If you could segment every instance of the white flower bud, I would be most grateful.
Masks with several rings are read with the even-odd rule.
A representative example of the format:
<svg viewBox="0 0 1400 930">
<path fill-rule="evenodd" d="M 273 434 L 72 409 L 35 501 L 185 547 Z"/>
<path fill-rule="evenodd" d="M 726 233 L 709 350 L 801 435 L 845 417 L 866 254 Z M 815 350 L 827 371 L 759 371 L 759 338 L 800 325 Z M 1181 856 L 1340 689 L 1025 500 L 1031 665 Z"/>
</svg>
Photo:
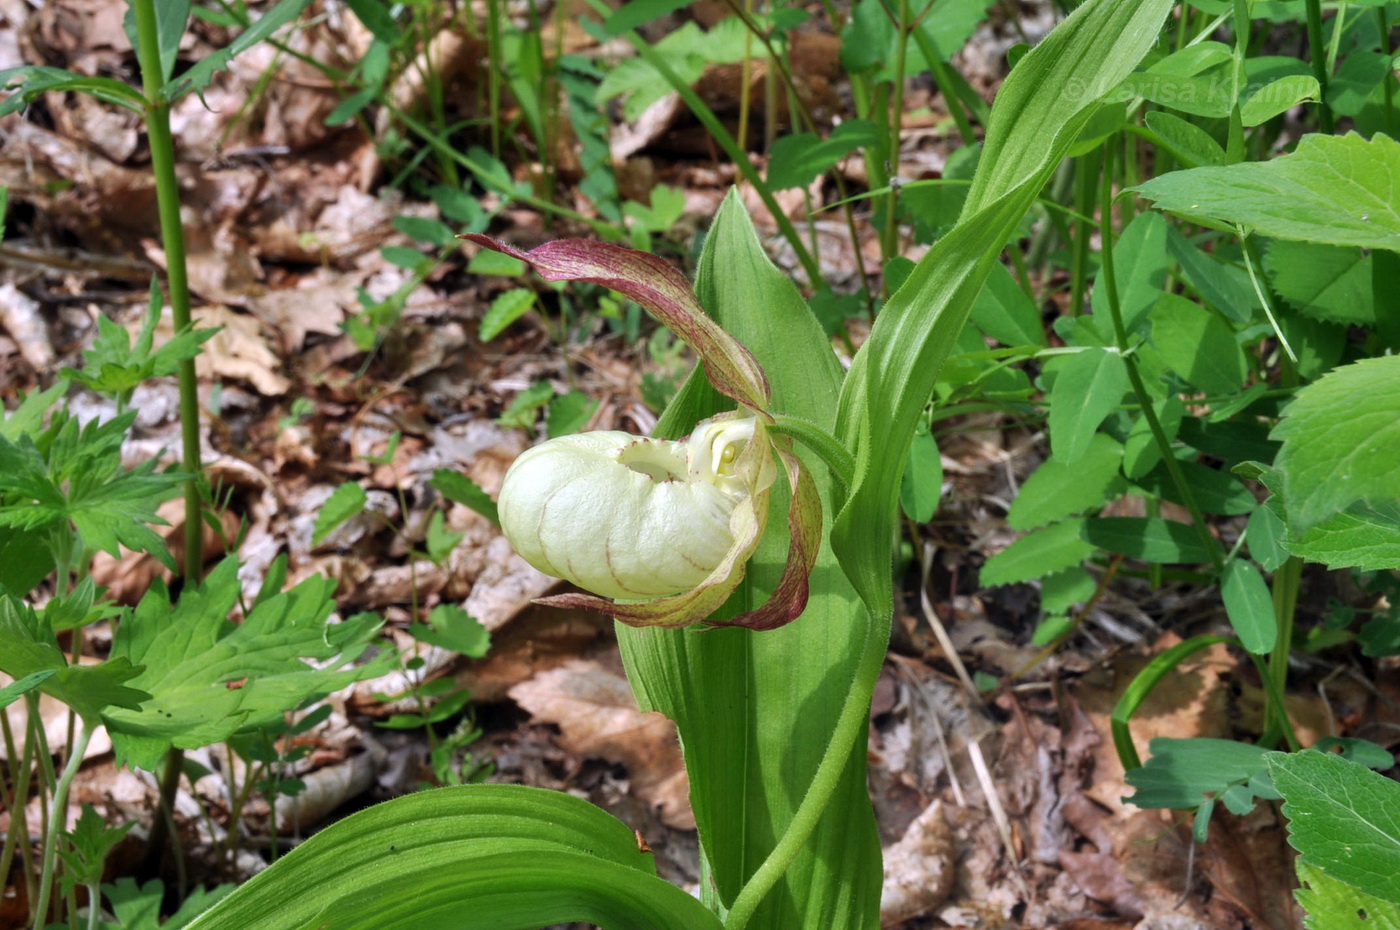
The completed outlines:
<svg viewBox="0 0 1400 930">
<path fill-rule="evenodd" d="M 754 418 L 728 418 L 702 422 L 687 441 L 654 440 L 610 430 L 554 438 L 522 454 L 507 472 L 499 499 L 500 525 L 517 552 L 533 566 L 597 594 L 622 600 L 665 597 L 697 588 L 721 565 L 735 545 L 733 518 L 741 502 L 766 491 L 776 474 L 765 436 L 757 449 L 751 449 L 757 427 Z M 755 501 L 750 502 L 746 519 L 752 520 Z"/>
</svg>

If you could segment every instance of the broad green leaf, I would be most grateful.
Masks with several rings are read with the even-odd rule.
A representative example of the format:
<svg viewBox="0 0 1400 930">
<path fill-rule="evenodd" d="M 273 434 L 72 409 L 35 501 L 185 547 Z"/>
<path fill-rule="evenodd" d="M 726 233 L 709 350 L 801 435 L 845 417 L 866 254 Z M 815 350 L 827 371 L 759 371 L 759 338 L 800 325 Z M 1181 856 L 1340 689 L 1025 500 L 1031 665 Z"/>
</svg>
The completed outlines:
<svg viewBox="0 0 1400 930">
<path fill-rule="evenodd" d="M 1081 567 L 1074 567 L 1046 575 L 1041 580 L 1041 608 L 1048 613 L 1062 613 L 1068 611 L 1071 606 L 1088 602 L 1097 588 L 1098 583 L 1095 577 Z"/>
<path fill-rule="evenodd" d="M 1156 134 L 1162 146 L 1189 168 L 1204 166 L 1223 165 L 1226 161 L 1225 152 L 1218 142 L 1205 130 L 1181 117 L 1164 110 L 1154 110 L 1145 114 L 1145 121 L 1149 129 Z"/>
<path fill-rule="evenodd" d="M 57 672 L 58 668 L 46 668 L 29 674 L 5 686 L 0 688 L 0 709 L 7 707 L 26 693 L 37 687 Z"/>
<path fill-rule="evenodd" d="M 1231 394 L 1240 389 L 1248 372 L 1246 360 L 1233 331 L 1220 317 L 1179 295 L 1166 293 L 1161 295 L 1151 313 L 1153 341 L 1164 359 L 1187 383 L 1209 394 Z"/>
<path fill-rule="evenodd" d="M 109 709 L 102 715 L 120 759 L 153 771 L 169 748 L 191 749 L 224 740 L 243 729 L 270 725 L 303 703 L 393 666 L 390 654 L 361 667 L 345 667 L 361 654 L 381 622 L 372 614 L 330 626 L 325 622 L 336 606 L 331 597 L 335 582 L 313 575 L 290 591 L 260 602 L 238 626 L 229 624 L 229 615 L 239 598 L 238 560 L 230 557 L 221 562 L 200 587 L 187 586 L 173 606 L 165 586 L 158 581 L 118 628 L 110 655 L 143 667 L 131 684 L 151 693 L 140 709 Z"/>
<path fill-rule="evenodd" d="M 879 81 L 890 80 L 899 37 L 890 16 L 876 0 L 859 0 L 853 7 L 849 23 L 842 32 L 841 63 L 847 71 L 855 73 L 875 68 L 874 78 Z M 983 19 L 991 0 L 949 0 L 938 15 L 925 15 L 920 18 L 920 28 L 942 59 L 947 60 L 961 48 Z M 915 73 L 928 69 L 918 41 L 910 41 L 906 49 L 906 73 Z"/>
<path fill-rule="evenodd" d="M 605 20 L 603 26 L 606 36 L 615 37 L 629 30 L 634 29 L 688 5 L 689 0 L 629 0 Z"/>
<path fill-rule="evenodd" d="M 1191 809 L 1198 806 L 1210 795 L 1222 793 L 1231 785 L 1246 783 L 1266 773 L 1265 759 L 1267 752 L 1264 748 L 1230 740 L 1207 738 L 1176 739 L 1158 737 L 1149 743 L 1150 757 L 1144 766 L 1129 772 L 1125 780 L 1137 790 L 1128 800 L 1139 808 Z"/>
<path fill-rule="evenodd" d="M 336 488 L 317 513 L 313 531 L 312 544 L 317 545 L 324 540 L 326 536 L 363 511 L 367 502 L 367 495 L 363 487 L 357 482 L 348 482 Z"/>
<path fill-rule="evenodd" d="M 1276 787 L 1284 798 L 1283 812 L 1289 820 L 1290 842 L 1306 861 L 1336 879 L 1354 885 L 1365 893 L 1400 904 L 1400 784 L 1358 764 L 1325 752 L 1305 751 L 1296 753 L 1272 753 L 1265 757 Z"/>
<path fill-rule="evenodd" d="M 857 458 L 856 483 L 833 528 L 832 541 L 844 569 L 875 618 L 888 618 L 893 610 L 891 587 L 892 551 L 885 541 L 894 539 L 897 501 L 906 450 L 890 448 L 890 436 L 910 436 L 950 351 L 1007 239 L 1012 235 L 1061 160 L 1097 108 L 1100 99 L 1092 94 L 1065 94 L 1066 87 L 1115 89 L 1154 44 L 1171 4 L 1170 0 L 1090 0 L 1080 5 L 1016 66 L 999 91 L 978 168 L 956 228 L 938 240 L 882 311 L 842 385 L 836 433 Z"/>
<path fill-rule="evenodd" d="M 847 120 L 835 128 L 828 139 L 823 140 L 814 133 L 797 133 L 781 137 L 774 142 L 768 166 L 767 179 L 771 189 L 776 190 L 807 186 L 817 177 L 832 167 L 841 159 L 862 148 L 878 145 L 883 141 L 878 127 L 869 120 Z"/>
<path fill-rule="evenodd" d="M 998 264 L 992 268 L 986 283 L 971 311 L 971 321 L 981 330 L 1005 346 L 1014 347 L 1047 344 L 1039 312 L 1032 300 L 1018 284 L 1004 266 Z"/>
<path fill-rule="evenodd" d="M 1209 561 L 1210 555 L 1191 526 L 1159 518 L 1112 517 L 1108 518 L 1089 518 L 1085 520 L 1082 535 L 1085 540 L 1108 551 L 1154 563 L 1197 563 Z"/>
<path fill-rule="evenodd" d="M 1372 295 L 1371 257 L 1356 247 L 1341 247 L 1287 240 L 1274 240 L 1266 254 L 1264 264 L 1274 291 L 1300 312 L 1316 319 L 1343 324 L 1375 325 L 1376 315 Z"/>
<path fill-rule="evenodd" d="M 1247 525 L 1246 542 L 1251 556 L 1265 571 L 1275 571 L 1286 561 L 1289 555 L 1282 545 L 1286 532 L 1286 526 L 1270 507 L 1260 505 L 1251 514 Z"/>
<path fill-rule="evenodd" d="M 1394 56 L 1371 50 L 1354 50 L 1347 54 L 1336 74 L 1329 80 L 1326 99 L 1329 107 L 1338 115 L 1355 117 L 1361 113 L 1377 90 L 1389 77 L 1395 67 Z"/>
<path fill-rule="evenodd" d="M 411 216 L 404 215 L 395 217 L 392 224 L 395 229 L 416 241 L 440 247 L 455 243 L 455 232 L 441 221 L 429 217 Z"/>
<path fill-rule="evenodd" d="M 480 324 L 479 336 L 483 342 L 489 342 L 522 316 L 535 305 L 534 291 L 523 287 L 507 291 L 495 298 Z"/>
<path fill-rule="evenodd" d="M 0 527 L 0 589 L 7 589 L 17 596 L 24 597 L 46 577 L 54 568 L 55 563 L 53 555 L 48 546 L 45 534 L 39 531 Z"/>
<path fill-rule="evenodd" d="M 1105 434 L 1097 433 L 1092 436 L 1088 450 L 1080 460 L 1071 465 L 1048 458 L 1027 478 L 1012 504 L 1007 516 L 1007 524 L 1017 530 L 1030 530 L 1102 505 L 1119 493 L 1124 485 L 1118 472 L 1123 459 L 1123 446 Z"/>
<path fill-rule="evenodd" d="M 941 460 L 936 440 L 926 429 L 916 430 L 910 449 L 901 488 L 901 507 L 906 516 L 917 523 L 925 523 L 933 518 L 942 495 L 943 473 Z"/>
<path fill-rule="evenodd" d="M 451 501 L 461 504 L 486 517 L 494 524 L 499 525 L 499 517 L 496 504 L 485 491 L 469 478 L 461 473 L 447 469 L 437 469 L 428 484 Z"/>
<path fill-rule="evenodd" d="M 1178 470 L 1200 509 L 1207 514 L 1240 515 L 1250 513 L 1257 505 L 1257 499 L 1233 474 L 1197 462 L 1178 461 Z M 1157 496 L 1184 506 L 1186 502 L 1164 464 L 1160 464 L 1147 474 L 1137 479 L 1137 484 L 1145 490 Z"/>
<path fill-rule="evenodd" d="M 1215 419 L 1215 415 L 1227 407 L 1228 401 L 1213 410 L 1211 419 L 1188 417 L 1183 420 L 1178 434 L 1181 442 L 1201 452 L 1229 463 L 1256 462 L 1273 462 L 1281 444 L 1270 439 L 1268 425 L 1248 418 Z M 1237 410 L 1227 415 L 1233 417 Z"/>
<path fill-rule="evenodd" d="M 1281 77 L 1262 86 L 1242 101 L 1240 111 L 1242 126 L 1247 127 L 1257 126 L 1304 102 L 1316 101 L 1320 96 L 1320 87 L 1316 78 L 1309 75 L 1292 74 Z"/>
<path fill-rule="evenodd" d="M 691 795 L 712 885 L 702 887 L 707 901 L 730 903 L 787 826 L 812 781 L 844 702 L 870 622 L 888 623 L 888 617 L 869 618 L 825 543 L 811 577 L 811 600 L 797 621 L 762 634 L 736 628 L 708 631 L 616 628 L 639 705 L 676 720 L 691 782 Z M 706 311 L 754 354 L 772 381 L 774 410 L 831 429 L 842 371 L 828 341 L 793 283 L 770 264 L 737 193 L 729 194 L 706 240 L 697 275 L 697 293 Z M 800 855 L 757 912 L 750 926 L 875 928 L 880 890 L 879 845 L 865 785 L 865 746 L 854 745 L 837 791 Z M 767 532 L 749 566 L 745 581 L 718 617 L 733 616 L 764 602 L 781 575 L 789 547 L 785 521 L 769 517 Z M 696 421 L 729 405 L 696 373 L 659 421 L 656 434 L 674 438 L 688 433 Z M 832 517 L 826 467 L 799 448 L 821 491 L 825 521 Z M 788 495 L 779 480 L 769 513 L 784 513 Z"/>
<path fill-rule="evenodd" d="M 1295 893 L 1295 898 L 1305 911 L 1304 926 L 1307 930 L 1400 930 L 1400 904 L 1363 893 L 1354 886 L 1330 877 L 1327 873 L 1301 858 L 1296 861 L 1296 870 L 1301 886 Z"/>
<path fill-rule="evenodd" d="M 1148 211 L 1137 215 L 1122 232 L 1114 247 L 1114 265 L 1124 328 L 1133 334 L 1161 297 L 1168 264 L 1166 245 L 1168 224 L 1161 215 Z M 1101 270 L 1096 277 L 1091 299 L 1092 310 L 1099 319 L 1111 319 L 1106 287 Z"/>
<path fill-rule="evenodd" d="M 1053 458 L 1064 464 L 1075 464 L 1088 452 L 1095 432 L 1107 416 L 1117 408 L 1129 386 L 1127 370 L 1121 355 L 1105 349 L 1091 348 L 1072 355 L 1058 373 L 1050 392 L 1049 434 Z"/>
<path fill-rule="evenodd" d="M 1168 250 L 1180 265 L 1185 277 L 1207 304 L 1237 324 L 1247 324 L 1261 307 L 1258 298 L 1246 269 L 1240 264 L 1227 263 L 1219 255 L 1203 251 L 1184 236 L 1174 225 L 1168 231 Z"/>
<path fill-rule="evenodd" d="M 1134 421 L 1124 442 L 1123 472 L 1128 478 L 1136 480 L 1142 478 L 1160 463 L 1162 456 L 1161 449 L 1152 432 L 1150 424 L 1144 416 L 1139 415 Z M 1169 444 L 1176 439 L 1185 415 L 1185 407 L 1177 397 L 1171 396 L 1153 404 L 1160 425 Z"/>
<path fill-rule="evenodd" d="M 540 410 L 548 405 L 554 396 L 554 387 L 547 381 L 541 381 L 517 393 L 496 421 L 500 426 L 520 428 L 533 431 Z"/>
<path fill-rule="evenodd" d="M 1023 582 L 1068 569 L 1078 565 L 1094 553 L 1094 545 L 1081 539 L 1084 520 L 1073 519 L 1044 528 L 1032 531 L 986 561 L 978 577 L 982 586 L 994 586 Z"/>
<path fill-rule="evenodd" d="M 1366 359 L 1341 367 L 1298 391 L 1272 435 L 1284 442 L 1275 464 L 1282 477 L 1291 530 L 1299 534 L 1358 503 L 1380 513 L 1400 502 L 1400 470 L 1396 466 L 1396 450 L 1400 448 L 1400 356 Z"/>
<path fill-rule="evenodd" d="M 380 804 L 342 819 L 292 850 L 188 925 L 190 930 L 299 930 L 320 926 L 343 930 L 452 930 L 468 924 L 475 930 L 513 930 L 574 921 L 592 922 L 612 930 L 653 930 L 657 928 L 720 930 L 720 921 L 687 893 L 655 876 L 651 853 L 641 851 L 633 830 L 591 804 L 563 793 L 511 785 L 469 785 L 421 792 Z"/>
<path fill-rule="evenodd" d="M 310 0 L 281 0 L 275 6 L 262 12 L 261 16 L 247 28 L 229 45 L 210 54 L 164 86 L 162 92 L 166 99 L 172 102 L 189 91 L 200 93 L 209 86 L 215 74 L 227 67 L 235 57 L 270 37 L 280 28 L 296 19 L 309 4 Z"/>
<path fill-rule="evenodd" d="M 1236 557 L 1226 564 L 1221 582 L 1221 590 L 1229 621 L 1247 651 L 1258 655 L 1266 654 L 1273 649 L 1277 641 L 1278 625 L 1275 616 L 1271 593 L 1263 577 L 1253 563 Z"/>
<path fill-rule="evenodd" d="M 697 81 L 708 65 L 732 63 L 741 60 L 746 52 L 746 29 L 738 17 L 727 17 L 706 32 L 693 22 L 688 22 L 657 41 L 654 46 L 682 81 L 692 84 Z M 624 117 L 630 121 L 636 120 L 652 104 L 672 91 L 670 83 L 650 64 L 638 57 L 622 61 L 609 69 L 598 87 L 596 101 L 603 104 L 616 97 L 627 95 L 622 110 Z"/>
<path fill-rule="evenodd" d="M 1225 167 L 1205 167 L 1165 174 L 1141 184 L 1135 189 L 1161 209 L 1190 219 L 1242 224 L 1263 235 L 1337 245 L 1400 250 L 1400 200 L 1393 195 L 1400 183 L 1400 142 L 1378 133 L 1369 141 L 1352 132 L 1344 136 L 1305 135 L 1294 153 L 1264 162 L 1246 162 Z"/>
</svg>

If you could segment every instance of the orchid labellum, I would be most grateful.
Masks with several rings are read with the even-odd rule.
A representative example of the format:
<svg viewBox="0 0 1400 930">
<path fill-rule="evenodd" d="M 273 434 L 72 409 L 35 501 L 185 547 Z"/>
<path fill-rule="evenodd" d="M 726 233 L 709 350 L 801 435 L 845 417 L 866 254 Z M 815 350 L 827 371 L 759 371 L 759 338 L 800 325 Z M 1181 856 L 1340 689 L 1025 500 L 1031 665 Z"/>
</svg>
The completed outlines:
<svg viewBox="0 0 1400 930">
<path fill-rule="evenodd" d="M 540 603 L 595 609 L 631 625 L 678 627 L 708 620 L 743 580 L 745 569 L 766 528 L 771 487 L 781 460 L 793 492 L 789 512 L 790 549 L 787 565 L 771 599 L 758 609 L 722 624 L 770 630 L 796 618 L 807 604 L 808 580 L 820 540 L 820 503 L 815 485 L 792 450 L 791 439 L 772 433 L 767 376 L 750 353 L 706 315 L 684 277 L 655 255 L 591 241 L 561 240 L 525 252 L 484 236 L 470 235 L 469 240 L 527 262 L 548 281 L 579 280 L 604 285 L 635 300 L 673 330 L 700 355 L 711 383 L 738 404 L 739 410 L 699 423 L 688 438 L 674 442 L 603 430 L 552 439 L 520 455 L 506 475 L 498 503 L 502 529 L 519 554 L 539 570 L 567 580 L 594 594 L 568 594 L 540 599 Z"/>
</svg>

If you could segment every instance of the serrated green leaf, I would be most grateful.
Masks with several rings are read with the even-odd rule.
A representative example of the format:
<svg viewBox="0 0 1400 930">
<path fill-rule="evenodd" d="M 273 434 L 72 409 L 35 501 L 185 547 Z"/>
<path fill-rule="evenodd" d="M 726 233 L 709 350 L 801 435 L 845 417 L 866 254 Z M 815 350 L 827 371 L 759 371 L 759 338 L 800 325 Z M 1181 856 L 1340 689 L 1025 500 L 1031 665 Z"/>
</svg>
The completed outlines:
<svg viewBox="0 0 1400 930">
<path fill-rule="evenodd" d="M 579 920 L 621 930 L 664 928 L 720 930 L 720 921 L 695 898 L 655 876 L 651 854 L 641 851 L 631 829 L 589 803 L 563 793 L 510 785 L 470 785 L 415 793 L 353 814 L 310 838 L 191 923 L 188 930 L 294 930 L 326 924 L 340 930 L 418 930 L 459 925 L 465 913 L 477 927 L 530 927 Z"/>
<path fill-rule="evenodd" d="M 313 531 L 312 544 L 317 545 L 324 540 L 327 535 L 363 511 L 367 502 L 367 494 L 363 487 L 356 482 L 348 482 L 337 487 L 318 511 Z"/>
<path fill-rule="evenodd" d="M 1097 547 L 1133 558 L 1156 563 L 1197 563 L 1209 561 L 1210 555 L 1194 530 L 1185 524 L 1158 518 L 1110 517 L 1106 518 L 1089 518 L 1084 521 L 1083 538 Z"/>
<path fill-rule="evenodd" d="M 0 590 L 7 590 L 21 597 L 27 594 L 48 576 L 56 564 L 46 537 L 43 532 L 0 526 Z"/>
<path fill-rule="evenodd" d="M 527 288 L 516 288 L 505 292 L 494 299 L 480 325 L 479 335 L 483 342 L 489 342 L 522 316 L 534 306 L 535 300 L 534 292 Z"/>
<path fill-rule="evenodd" d="M 474 658 L 485 656 L 490 644 L 490 634 L 481 623 L 459 606 L 452 604 L 440 604 L 431 611 L 427 624 L 412 624 L 408 630 L 417 640 Z"/>
<path fill-rule="evenodd" d="M 120 759 L 153 770 L 171 747 L 191 749 L 227 739 L 241 730 L 275 724 L 287 712 L 359 679 L 380 674 L 393 665 L 389 654 L 360 667 L 346 667 L 361 654 L 381 622 L 371 614 L 330 626 L 325 622 L 335 608 L 333 581 L 314 575 L 288 591 L 257 604 L 240 625 L 230 624 L 229 615 L 240 597 L 239 564 L 232 556 L 219 564 L 199 587 L 187 587 L 173 606 L 164 585 L 157 582 L 117 630 L 109 662 L 119 658 L 144 666 L 132 683 L 151 693 L 140 710 L 108 709 L 103 717 Z"/>
<path fill-rule="evenodd" d="M 441 247 L 453 244 L 456 240 L 454 231 L 441 221 L 429 217 L 407 216 L 396 216 L 393 221 L 394 228 L 415 241 Z"/>
<path fill-rule="evenodd" d="M 1305 751 L 1294 753 L 1269 753 L 1267 763 L 1277 789 L 1284 797 L 1283 813 L 1289 820 L 1290 842 L 1303 858 L 1332 877 L 1356 886 L 1364 893 L 1400 904 L 1400 784 L 1355 763 L 1325 752 Z"/>
<path fill-rule="evenodd" d="M 485 491 L 469 478 L 458 472 L 446 469 L 437 469 L 428 484 L 448 499 L 464 505 L 487 518 L 494 524 L 499 525 L 499 516 L 496 504 Z"/>
<path fill-rule="evenodd" d="M 1029 533 L 986 561 L 980 573 L 980 582 L 984 587 L 1024 582 L 1076 566 L 1093 554 L 1095 546 L 1080 538 L 1084 520 L 1073 519 Z"/>
<path fill-rule="evenodd" d="M 1393 194 L 1400 185 L 1400 142 L 1378 133 L 1369 141 L 1354 132 L 1343 136 L 1304 135 L 1295 152 L 1266 162 L 1246 162 L 1225 167 L 1205 167 L 1165 174 L 1136 187 L 1137 192 L 1154 201 L 1157 208 L 1191 219 L 1243 224 L 1263 235 L 1338 245 L 1400 250 L 1400 203 Z"/>
<path fill-rule="evenodd" d="M 1330 877 L 1327 873 L 1301 858 L 1296 861 L 1296 871 L 1302 887 L 1295 891 L 1295 897 L 1306 913 L 1304 924 L 1305 930 L 1400 930 L 1400 904 L 1364 893 L 1354 886 Z"/>
<path fill-rule="evenodd" d="M 208 87 L 215 74 L 228 67 L 235 57 L 273 35 L 278 29 L 296 19 L 308 5 L 311 0 L 283 0 L 265 11 L 229 45 L 210 54 L 161 88 L 163 96 L 172 102 L 190 91 L 200 93 Z"/>
<path fill-rule="evenodd" d="M 1299 390 L 1271 435 L 1284 442 L 1275 463 L 1282 476 L 1290 527 L 1297 535 L 1305 535 L 1312 527 L 1358 503 L 1381 515 L 1400 502 L 1400 470 L 1396 466 L 1396 450 L 1400 448 L 1400 355 L 1363 360 L 1341 367 Z"/>
<path fill-rule="evenodd" d="M 1278 634 L 1278 623 L 1275 617 L 1271 593 L 1262 575 L 1251 562 L 1236 557 L 1226 564 L 1221 581 L 1221 591 L 1229 621 L 1246 650 L 1256 655 L 1266 654 L 1274 648 Z"/>
<path fill-rule="evenodd" d="M 571 391 L 565 394 L 554 397 L 549 403 L 546 419 L 546 429 L 550 438 L 576 433 L 583 429 L 599 405 L 599 401 L 580 391 Z"/>
<path fill-rule="evenodd" d="M 1273 289 L 1293 307 L 1315 319 L 1342 324 L 1375 325 L 1376 319 L 1371 280 L 1371 257 L 1360 249 L 1286 240 L 1276 240 L 1269 246 L 1264 263 Z"/>
<path fill-rule="evenodd" d="M 1163 293 L 1151 311 L 1153 341 L 1167 364 L 1189 384 L 1209 394 L 1231 394 L 1241 388 L 1248 373 L 1246 359 L 1232 329 L 1219 317 L 1194 302 L 1175 294 Z"/>
<path fill-rule="evenodd" d="M 425 534 L 424 543 L 427 555 L 435 564 L 442 565 L 466 534 L 450 531 L 445 528 L 445 519 L 441 511 L 434 511 Z"/>
<path fill-rule="evenodd" d="M 1334 514 L 1302 533 L 1296 532 L 1291 526 L 1282 544 L 1288 552 L 1308 561 L 1324 563 L 1329 569 L 1356 568 L 1367 571 L 1400 568 L 1400 504 L 1394 503 L 1377 507 L 1356 503 L 1339 513 Z"/>
<path fill-rule="evenodd" d="M 1072 464 L 1083 458 L 1090 448 L 1095 432 L 1107 416 L 1117 408 L 1129 386 L 1127 370 L 1121 355 L 1104 349 L 1090 348 L 1072 355 L 1058 373 L 1050 393 L 1051 406 L 1048 425 L 1053 458 L 1065 464 Z"/>
<path fill-rule="evenodd" d="M 1072 605 L 1087 603 L 1097 588 L 1098 583 L 1094 576 L 1080 566 L 1046 574 L 1041 580 L 1041 609 L 1047 613 L 1066 613 Z"/>
<path fill-rule="evenodd" d="M 1261 747 L 1224 739 L 1208 738 L 1175 739 L 1158 737 L 1149 743 L 1150 756 L 1144 766 L 1127 773 L 1126 782 L 1137 790 L 1128 800 L 1139 808 L 1193 809 L 1211 796 L 1222 793 L 1234 784 L 1245 784 L 1266 773 L 1265 758 L 1268 752 Z"/>
<path fill-rule="evenodd" d="M 505 410 L 496 420 L 499 425 L 532 430 L 538 418 L 538 411 L 547 405 L 554 395 L 554 388 L 546 381 L 541 381 L 517 393 Z"/>
<path fill-rule="evenodd" d="M 1007 515 L 1007 524 L 1017 530 L 1030 530 L 1102 505 L 1117 494 L 1124 485 L 1118 472 L 1123 458 L 1123 446 L 1105 434 L 1097 433 L 1091 437 L 1090 445 L 1081 459 L 1072 465 L 1048 458 L 1025 480 Z"/>
</svg>

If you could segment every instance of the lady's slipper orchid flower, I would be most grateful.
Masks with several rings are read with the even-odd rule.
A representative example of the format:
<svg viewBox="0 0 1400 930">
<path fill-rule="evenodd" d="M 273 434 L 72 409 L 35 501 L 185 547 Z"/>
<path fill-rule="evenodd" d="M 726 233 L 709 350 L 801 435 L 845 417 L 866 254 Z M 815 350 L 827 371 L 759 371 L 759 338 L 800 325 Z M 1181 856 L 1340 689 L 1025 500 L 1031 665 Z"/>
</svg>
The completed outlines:
<svg viewBox="0 0 1400 930">
<path fill-rule="evenodd" d="M 564 578 L 593 594 L 569 594 L 540 599 L 540 603 L 596 609 L 631 625 L 679 627 L 709 619 L 738 586 L 766 528 L 770 488 L 781 460 L 791 487 L 789 559 L 774 594 L 764 606 L 732 620 L 711 623 L 770 630 L 797 618 L 807 603 L 809 576 L 820 544 L 820 502 L 814 482 L 792 450 L 791 439 L 771 433 L 770 392 L 766 377 L 754 357 L 705 313 L 682 275 L 656 256 L 602 243 L 578 240 L 552 241 L 526 253 L 482 235 L 464 237 L 532 265 L 547 281 L 580 280 L 604 285 L 637 301 L 684 339 L 701 357 L 712 385 L 738 403 L 740 410 L 701 422 L 687 439 L 673 442 L 604 431 L 554 438 L 522 454 L 507 473 L 498 502 L 502 528 L 519 554 L 539 570 Z"/>
</svg>

